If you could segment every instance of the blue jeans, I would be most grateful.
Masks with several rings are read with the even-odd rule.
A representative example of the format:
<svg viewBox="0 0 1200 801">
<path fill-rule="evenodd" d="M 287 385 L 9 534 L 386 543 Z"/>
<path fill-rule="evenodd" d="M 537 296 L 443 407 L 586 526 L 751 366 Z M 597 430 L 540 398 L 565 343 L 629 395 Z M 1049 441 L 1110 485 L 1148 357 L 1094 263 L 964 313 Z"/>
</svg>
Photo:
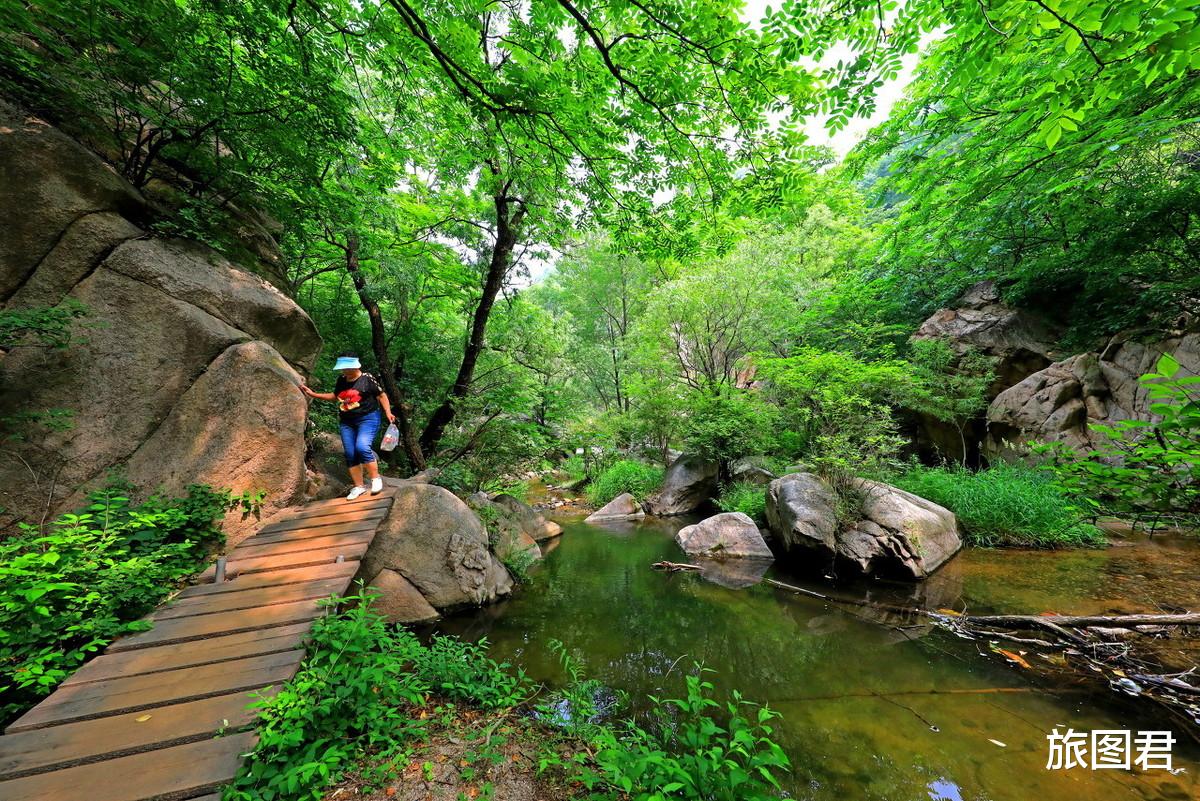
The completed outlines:
<svg viewBox="0 0 1200 801">
<path fill-rule="evenodd" d="M 353 466 L 376 461 L 376 455 L 372 447 L 375 438 L 381 426 L 382 418 L 380 412 L 376 411 L 351 422 L 340 421 L 340 430 L 347 466 Z"/>
</svg>

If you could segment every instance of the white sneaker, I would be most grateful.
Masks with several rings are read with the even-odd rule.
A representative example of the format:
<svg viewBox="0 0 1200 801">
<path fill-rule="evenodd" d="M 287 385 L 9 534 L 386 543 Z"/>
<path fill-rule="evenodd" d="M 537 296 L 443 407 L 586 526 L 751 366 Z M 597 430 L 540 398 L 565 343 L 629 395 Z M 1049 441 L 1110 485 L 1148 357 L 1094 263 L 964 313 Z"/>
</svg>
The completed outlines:
<svg viewBox="0 0 1200 801">
<path fill-rule="evenodd" d="M 355 500 L 367 492 L 367 487 L 359 485 L 352 488 L 346 497 L 347 500 Z"/>
<path fill-rule="evenodd" d="M 376 477 L 371 480 L 370 491 L 371 495 L 377 495 L 383 490 L 383 483 L 381 477 Z"/>
</svg>

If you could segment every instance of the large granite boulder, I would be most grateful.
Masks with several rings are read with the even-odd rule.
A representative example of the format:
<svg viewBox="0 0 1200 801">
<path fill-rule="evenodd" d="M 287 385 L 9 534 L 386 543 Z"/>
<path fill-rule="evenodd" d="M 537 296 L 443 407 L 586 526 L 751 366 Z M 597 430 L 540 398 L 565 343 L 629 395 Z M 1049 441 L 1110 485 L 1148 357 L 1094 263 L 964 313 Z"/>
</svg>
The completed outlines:
<svg viewBox="0 0 1200 801">
<path fill-rule="evenodd" d="M 1004 304 L 993 281 L 983 281 L 969 289 L 954 307 L 940 310 L 926 320 L 913 336 L 913 340 L 942 340 L 960 357 L 970 349 L 992 358 L 995 378 L 984 394 L 988 402 L 1000 392 L 1050 364 L 1059 329 L 1042 315 Z M 981 462 L 981 442 L 986 434 L 982 414 L 959 427 L 923 412 L 909 411 L 903 415 L 904 425 L 912 432 L 916 451 L 922 458 L 937 461 L 946 459 L 976 465 Z"/>
<path fill-rule="evenodd" d="M 996 359 L 997 388 L 1010 386 L 1049 364 L 1055 340 L 1060 332 L 1049 320 L 1031 311 L 1011 307 L 1004 303 L 994 281 L 982 281 L 968 290 L 955 307 L 940 310 L 924 321 L 914 335 L 914 339 L 942 339 L 955 351 L 961 353 L 972 348 Z"/>
<path fill-rule="evenodd" d="M 773 558 L 772 552 L 766 544 L 757 526 L 749 516 L 740 512 L 726 512 L 708 518 L 698 523 L 681 528 L 675 538 L 677 544 L 688 554 L 724 558 Z"/>
<path fill-rule="evenodd" d="M 543 515 L 513 496 L 506 494 L 499 494 L 491 498 L 491 502 L 505 510 L 510 515 L 518 521 L 524 534 L 536 542 L 540 542 L 561 535 L 563 530 L 559 524 L 546 519 Z"/>
<path fill-rule="evenodd" d="M 691 513 L 705 507 L 718 492 L 718 465 L 714 462 L 692 455 L 681 455 L 667 469 L 660 492 L 649 503 L 649 512 L 659 516 L 671 516 Z"/>
<path fill-rule="evenodd" d="M 954 514 L 937 504 L 889 485 L 859 478 L 854 484 L 861 497 L 861 519 L 841 532 L 838 539 L 838 553 L 855 564 L 863 573 L 899 576 L 906 579 L 925 579 L 959 551 L 962 546 Z"/>
<path fill-rule="evenodd" d="M 304 424 L 307 401 L 297 390 L 298 370 L 310 370 L 322 344 L 313 324 L 301 308 L 271 284 L 196 243 L 160 238 L 146 232 L 151 213 L 141 195 L 92 153 L 51 126 L 0 103 L 0 291 L 0 308 L 13 309 L 54 306 L 68 300 L 80 302 L 88 313 L 72 327 L 76 341 L 63 351 L 21 346 L 0 357 L 0 418 L 61 409 L 71 416 L 66 430 L 27 426 L 20 440 L 8 439 L 0 451 L 0 525 L 69 509 L 113 469 L 123 469 L 144 494 L 157 489 L 179 494 L 190 483 L 206 483 L 236 491 L 266 491 L 266 515 L 304 498 Z M 250 532 L 255 522 L 230 520 L 231 542 Z"/>
<path fill-rule="evenodd" d="M 778 476 L 765 469 L 747 461 L 738 461 L 731 467 L 731 478 L 736 482 L 766 486 Z"/>
<path fill-rule="evenodd" d="M 374 610 L 384 616 L 389 622 L 403 624 L 417 624 L 428 623 L 438 619 L 440 615 L 436 609 L 432 607 L 416 587 L 397 571 L 383 568 L 369 583 L 368 587 L 377 591 L 378 595 L 372 600 L 371 605 Z"/>
<path fill-rule="evenodd" d="M 806 472 L 790 473 L 768 484 L 766 510 L 769 529 L 785 549 L 808 547 L 832 552 L 836 549 L 837 519 L 836 510 L 837 500 L 833 490 L 815 474 Z"/>
<path fill-rule="evenodd" d="M 855 522 L 840 525 L 836 513 L 837 501 L 834 491 L 819 477 L 810 473 L 796 473 L 777 479 L 768 488 L 767 515 L 771 531 L 782 547 L 794 552 L 811 554 L 828 563 L 850 566 L 862 573 L 921 580 L 934 572 L 961 548 L 955 517 L 951 512 L 929 501 L 882 483 L 859 479 L 851 486 L 861 503 Z"/>
<path fill-rule="evenodd" d="M 645 514 L 641 504 L 629 493 L 623 493 L 587 517 L 585 521 L 590 523 L 619 520 L 628 520 L 644 518 Z"/>
<path fill-rule="evenodd" d="M 428 484 L 407 483 L 395 487 L 391 510 L 382 523 L 360 566 L 359 577 L 371 584 L 383 570 L 393 570 L 408 580 L 432 606 L 439 610 L 489 603 L 511 592 L 513 582 L 506 569 L 489 550 L 488 534 L 478 517 L 464 502 L 446 489 Z"/>
<path fill-rule="evenodd" d="M 466 500 L 467 505 L 477 513 L 487 532 L 489 545 L 494 554 L 505 564 L 530 563 L 541 559 L 542 553 L 537 543 L 528 531 L 536 530 L 535 519 L 542 517 L 526 507 L 530 515 L 520 514 L 519 507 L 525 506 L 516 499 L 506 495 L 499 495 L 494 499 L 482 492 L 472 494 Z M 509 503 L 499 502 L 503 498 L 508 498 Z"/>
<path fill-rule="evenodd" d="M 1114 341 L 1102 353 L 1086 352 L 1050 365 L 997 395 L 987 410 L 988 434 L 983 446 L 989 458 L 1011 458 L 1019 455 L 1026 443 L 1036 440 L 1061 442 L 1076 450 L 1084 451 L 1097 447 L 1096 435 L 1089 427 L 1094 424 L 1110 425 L 1121 420 L 1152 418 L 1146 391 L 1137 378 L 1153 370 L 1162 353 L 1170 353 L 1189 374 L 1200 375 L 1200 332 L 1193 330 L 1179 332 L 1148 343 L 1127 339 Z"/>
</svg>

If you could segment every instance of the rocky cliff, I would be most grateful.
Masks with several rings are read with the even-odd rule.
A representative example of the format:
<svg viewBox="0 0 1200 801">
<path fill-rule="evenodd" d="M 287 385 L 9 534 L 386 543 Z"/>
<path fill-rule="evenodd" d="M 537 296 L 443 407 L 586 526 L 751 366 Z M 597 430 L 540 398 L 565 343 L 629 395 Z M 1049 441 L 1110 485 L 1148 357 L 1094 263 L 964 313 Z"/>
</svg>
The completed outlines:
<svg viewBox="0 0 1200 801">
<path fill-rule="evenodd" d="M 154 236 L 148 227 L 154 216 L 145 198 L 96 156 L 48 124 L 0 102 L 0 309 L 51 307 L 73 298 L 88 310 L 73 332 L 78 341 L 65 350 L 21 346 L 0 357 L 0 418 L 59 409 L 69 413 L 69 428 L 57 431 L 24 425 L 0 439 L 0 523 L 41 517 L 67 508 L 116 468 L 141 489 L 177 492 L 191 482 L 267 493 L 267 512 L 299 500 L 305 484 L 304 443 L 306 401 L 296 389 L 297 369 L 308 372 L 321 349 L 321 339 L 306 313 L 274 285 L 196 242 Z M 241 527 L 230 520 L 235 539 Z"/>
<path fill-rule="evenodd" d="M 1122 419 L 1150 419 L 1146 393 L 1136 379 L 1152 370 L 1161 354 L 1172 354 L 1186 371 L 1200 375 L 1200 325 L 1185 321 L 1178 331 L 1128 332 L 1115 336 L 1097 350 L 1068 355 L 1055 352 L 1058 327 L 1055 322 L 1035 313 L 1013 308 L 1003 303 L 994 284 L 985 281 L 969 290 L 954 308 L 940 310 L 924 322 L 914 337 L 943 339 L 960 353 L 970 346 L 996 359 L 997 382 L 990 388 L 986 413 L 967 425 L 968 461 L 1015 458 L 1029 441 L 1060 441 L 1080 451 L 1096 446 L 1091 424 L 1111 424 Z M 937 451 L 942 457 L 957 460 L 961 451 L 956 430 L 935 420 L 920 420 L 918 436 L 926 451 Z"/>
</svg>

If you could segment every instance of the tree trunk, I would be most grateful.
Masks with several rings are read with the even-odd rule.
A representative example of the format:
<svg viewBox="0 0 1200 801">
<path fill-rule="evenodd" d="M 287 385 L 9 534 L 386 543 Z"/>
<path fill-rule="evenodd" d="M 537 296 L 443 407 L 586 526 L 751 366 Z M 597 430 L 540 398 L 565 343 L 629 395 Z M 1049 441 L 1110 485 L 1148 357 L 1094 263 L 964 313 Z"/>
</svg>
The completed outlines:
<svg viewBox="0 0 1200 801">
<path fill-rule="evenodd" d="M 387 349 L 385 328 L 379 304 L 370 295 L 359 261 L 359 244 L 357 236 L 352 233 L 347 235 L 345 250 L 347 270 L 351 277 L 361 304 L 368 314 L 370 323 L 373 352 L 380 367 L 380 378 L 391 403 L 391 408 L 396 417 L 406 455 L 414 472 L 424 470 L 426 466 L 425 456 L 415 440 L 409 411 L 396 384 L 391 362 Z"/>
<path fill-rule="evenodd" d="M 475 310 L 470 333 L 456 378 L 442 403 L 432 414 L 420 438 L 420 448 L 426 457 L 433 456 L 447 427 L 455 418 L 457 402 L 466 397 L 469 392 L 478 358 L 484 347 L 487 322 L 491 311 L 509 270 L 516 242 L 517 230 L 525 212 L 523 203 L 510 218 L 509 210 L 512 199 L 501 191 L 494 199 L 496 214 L 496 237 L 482 293 Z"/>
</svg>

